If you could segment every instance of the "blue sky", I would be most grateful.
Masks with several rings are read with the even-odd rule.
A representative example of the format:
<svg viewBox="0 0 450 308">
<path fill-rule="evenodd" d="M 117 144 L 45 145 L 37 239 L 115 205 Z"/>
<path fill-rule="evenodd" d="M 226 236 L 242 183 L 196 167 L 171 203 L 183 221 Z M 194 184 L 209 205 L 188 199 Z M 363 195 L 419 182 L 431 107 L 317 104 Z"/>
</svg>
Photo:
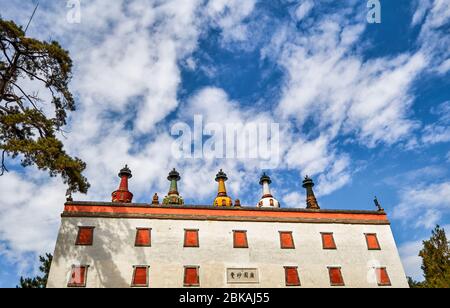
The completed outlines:
<svg viewBox="0 0 450 308">
<path fill-rule="evenodd" d="M 437 223 L 450 230 L 450 48 L 450 4 L 446 0 L 381 1 L 381 24 L 367 23 L 367 1 L 258 1 L 254 0 L 118 1 L 95 0 L 91 1 L 42 1 L 28 34 L 44 40 L 56 39 L 69 50 L 74 61 L 74 75 L 71 88 L 77 98 L 78 111 L 71 115 L 64 144 L 69 152 L 87 162 L 86 174 L 92 186 L 87 196 L 75 195 L 75 200 L 107 201 L 118 184 L 117 172 L 127 162 L 134 174 L 130 187 L 137 202 L 149 202 L 154 193 L 164 196 L 168 191 L 167 172 L 177 166 L 182 176 L 180 190 L 188 204 L 212 204 L 215 194 L 214 176 L 221 167 L 228 173 L 230 194 L 247 205 L 255 205 L 261 196 L 258 180 L 262 170 L 258 159 L 175 159 L 171 150 L 175 137 L 170 134 L 172 124 L 180 122 L 192 124 L 194 115 L 202 115 L 206 123 L 280 123 L 280 164 L 269 172 L 274 182 L 271 188 L 284 207 L 305 207 L 304 192 L 300 182 L 306 173 L 314 178 L 321 208 L 338 209 L 373 209 L 373 196 L 377 195 L 390 217 L 393 230 L 407 274 L 421 280 L 420 260 L 417 256 L 421 243 Z M 10 173 L 0 179 L 0 287 L 15 286 L 20 275 L 30 275 L 36 272 L 37 255 L 53 251 L 64 201 L 65 187 L 58 178 L 49 179 L 46 174 L 32 168 L 22 169 L 16 161 L 9 160 Z M 32 11 L 35 1 L 0 0 L 1 16 L 25 25 Z"/>
</svg>

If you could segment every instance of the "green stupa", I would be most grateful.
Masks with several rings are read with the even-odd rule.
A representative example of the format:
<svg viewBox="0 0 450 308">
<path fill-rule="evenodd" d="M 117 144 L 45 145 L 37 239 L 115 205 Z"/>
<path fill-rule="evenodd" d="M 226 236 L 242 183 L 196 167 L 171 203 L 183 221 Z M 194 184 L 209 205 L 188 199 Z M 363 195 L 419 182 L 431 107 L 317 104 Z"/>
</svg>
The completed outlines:
<svg viewBox="0 0 450 308">
<path fill-rule="evenodd" d="M 169 174 L 168 178 L 167 178 L 170 182 L 170 189 L 168 194 L 169 195 L 164 198 L 163 203 L 164 206 L 177 205 L 184 205 L 184 201 L 182 197 L 180 195 L 178 191 L 178 187 L 177 182 L 181 180 L 180 174 L 176 171 L 175 167 Z"/>
</svg>

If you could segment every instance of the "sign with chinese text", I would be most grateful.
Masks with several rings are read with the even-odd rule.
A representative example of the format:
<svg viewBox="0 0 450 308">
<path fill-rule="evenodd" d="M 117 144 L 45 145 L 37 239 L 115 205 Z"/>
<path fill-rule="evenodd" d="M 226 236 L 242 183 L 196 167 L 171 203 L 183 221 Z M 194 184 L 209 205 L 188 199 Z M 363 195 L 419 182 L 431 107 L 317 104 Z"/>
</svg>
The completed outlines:
<svg viewBox="0 0 450 308">
<path fill-rule="evenodd" d="M 259 283 L 259 278 L 258 269 L 233 269 L 229 268 L 228 270 L 227 268 L 227 283 L 232 284 L 244 283 L 242 284 L 250 283 Z"/>
</svg>

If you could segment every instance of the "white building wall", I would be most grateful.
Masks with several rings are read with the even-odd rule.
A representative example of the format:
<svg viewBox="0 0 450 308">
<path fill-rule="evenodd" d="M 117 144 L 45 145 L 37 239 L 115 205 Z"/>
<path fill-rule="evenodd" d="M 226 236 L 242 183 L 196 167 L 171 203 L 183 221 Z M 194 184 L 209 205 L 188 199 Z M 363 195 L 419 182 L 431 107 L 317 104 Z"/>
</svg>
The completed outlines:
<svg viewBox="0 0 450 308">
<path fill-rule="evenodd" d="M 330 287 L 328 266 L 341 266 L 346 287 L 377 287 L 373 267 L 386 267 L 393 287 L 408 287 L 406 278 L 389 225 L 360 225 L 338 224 L 253 222 L 203 221 L 99 218 L 63 218 L 48 282 L 48 287 L 67 287 L 72 265 L 89 265 L 87 280 L 87 287 L 130 287 L 134 265 L 150 265 L 149 274 L 150 287 L 183 287 L 184 266 L 194 265 L 200 267 L 200 287 L 263 287 L 272 288 L 285 287 L 285 277 L 284 266 L 298 266 L 302 287 Z M 258 268 L 260 284 L 227 285 L 226 268 Z M 93 246 L 74 246 L 79 226 L 95 226 Z M 152 247 L 135 247 L 136 228 L 152 228 Z M 200 248 L 184 248 L 184 229 L 199 229 Z M 249 249 L 233 248 L 233 230 L 247 230 Z M 280 248 L 279 231 L 292 231 L 296 248 L 292 250 Z M 322 248 L 321 232 L 333 232 L 337 250 L 326 250 Z M 376 233 L 382 250 L 368 251 L 364 233 Z"/>
</svg>

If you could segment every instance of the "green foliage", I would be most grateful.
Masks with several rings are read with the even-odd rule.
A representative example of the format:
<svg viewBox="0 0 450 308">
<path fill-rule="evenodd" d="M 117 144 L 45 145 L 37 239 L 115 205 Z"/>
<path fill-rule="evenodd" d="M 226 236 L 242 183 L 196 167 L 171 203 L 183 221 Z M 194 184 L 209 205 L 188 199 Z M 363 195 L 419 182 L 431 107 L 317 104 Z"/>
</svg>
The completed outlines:
<svg viewBox="0 0 450 308">
<path fill-rule="evenodd" d="M 447 239 L 444 229 L 437 226 L 432 232 L 432 236 L 428 241 L 423 241 L 423 248 L 418 255 L 423 259 L 422 268 L 425 278 L 424 286 L 427 288 L 450 288 L 450 251 L 449 242 Z"/>
<path fill-rule="evenodd" d="M 423 288 L 425 287 L 423 282 L 418 282 L 414 280 L 410 277 L 407 277 L 409 286 L 411 288 Z"/>
<path fill-rule="evenodd" d="M 41 264 L 40 268 L 39 266 L 40 271 L 44 274 L 43 276 L 39 276 L 32 278 L 25 278 L 21 277 L 20 280 L 20 286 L 17 286 L 17 288 L 46 288 L 49 273 L 53 257 L 51 254 L 46 254 L 45 257 L 41 256 L 39 257 Z"/>
<path fill-rule="evenodd" d="M 68 85 L 72 77 L 72 61 L 68 52 L 56 42 L 49 43 L 26 37 L 24 31 L 13 22 L 0 19 L 0 139 L 1 165 L 0 176 L 7 170 L 5 163 L 5 154 L 13 158 L 19 157 L 24 167 L 34 165 L 41 170 L 48 171 L 51 176 L 61 175 L 71 192 L 78 192 L 86 193 L 89 188 L 87 180 L 82 174 L 86 167 L 85 163 L 78 158 L 73 158 L 64 151 L 62 142 L 56 138 L 56 133 L 63 134 L 62 127 L 66 125 L 67 113 L 75 110 L 74 98 L 69 90 Z M 46 102 L 36 92 L 28 91 L 25 87 L 31 83 L 38 83 L 49 92 L 50 102 Z M 48 105 L 52 107 L 53 113 L 49 111 Z M 42 109 L 47 104 L 46 112 Z"/>
<path fill-rule="evenodd" d="M 408 283 L 411 288 L 450 288 L 450 251 L 449 242 L 446 237 L 445 230 L 438 225 L 432 232 L 432 236 L 429 240 L 423 241 L 423 247 L 419 254 L 422 259 L 422 265 L 421 267 L 424 273 L 425 280 L 421 282 L 414 281 L 411 277 L 408 277 Z"/>
</svg>

